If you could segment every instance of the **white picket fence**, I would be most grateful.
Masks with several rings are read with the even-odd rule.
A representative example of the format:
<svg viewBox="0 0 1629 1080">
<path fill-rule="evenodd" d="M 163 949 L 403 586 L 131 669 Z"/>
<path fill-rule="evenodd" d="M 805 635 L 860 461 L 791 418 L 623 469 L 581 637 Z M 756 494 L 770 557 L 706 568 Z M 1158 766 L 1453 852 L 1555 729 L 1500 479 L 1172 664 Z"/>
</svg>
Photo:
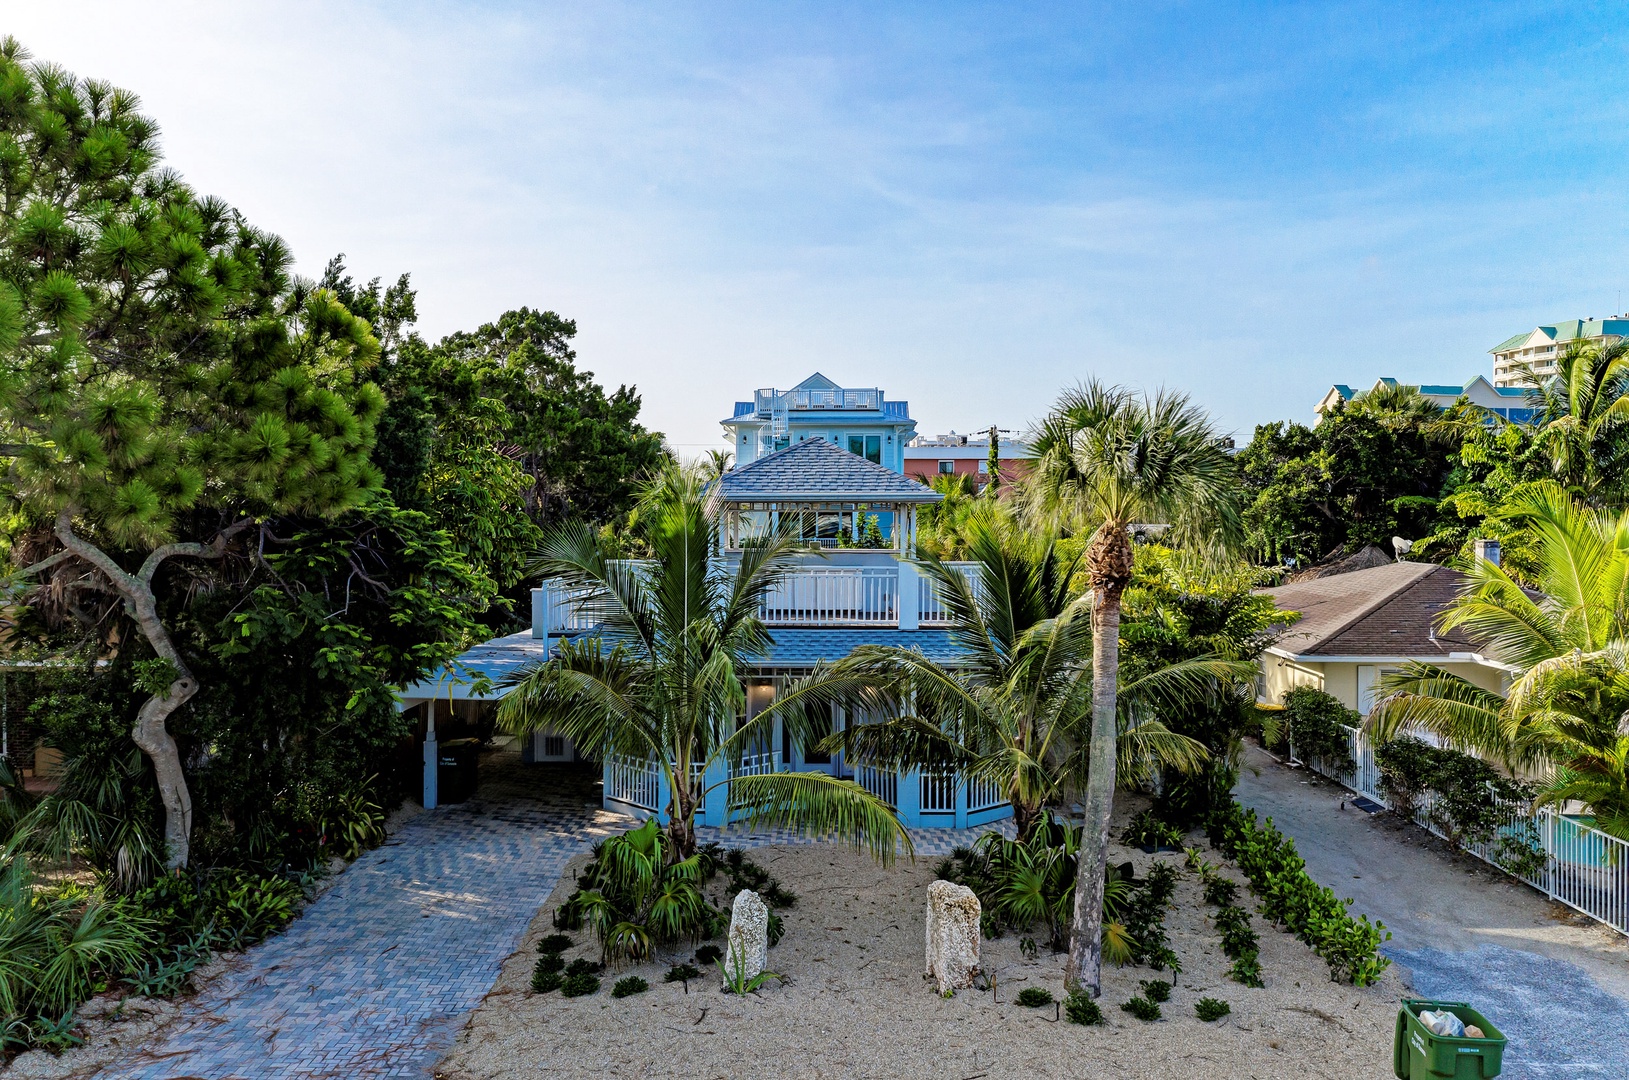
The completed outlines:
<svg viewBox="0 0 1629 1080">
<path fill-rule="evenodd" d="M 660 772 L 654 761 L 611 755 L 605 761 L 605 797 L 654 813 L 659 809 Z"/>
<path fill-rule="evenodd" d="M 1629 935 L 1629 844 L 1594 828 L 1579 819 L 1546 807 L 1533 811 L 1523 804 L 1503 803 L 1502 822 L 1488 841 L 1459 844 L 1460 848 L 1523 881 L 1552 899 L 1567 905 L 1623 933 Z M 1381 788 L 1379 771 L 1372 748 L 1360 730 L 1347 727 L 1348 741 L 1354 769 L 1343 773 L 1318 760 L 1306 761 L 1305 765 L 1390 810 Z M 1438 823 L 1432 793 L 1428 793 L 1415 808 L 1413 821 L 1444 840 L 1454 841 Z M 1516 865 L 1523 848 L 1543 853 L 1542 867 Z"/>
</svg>

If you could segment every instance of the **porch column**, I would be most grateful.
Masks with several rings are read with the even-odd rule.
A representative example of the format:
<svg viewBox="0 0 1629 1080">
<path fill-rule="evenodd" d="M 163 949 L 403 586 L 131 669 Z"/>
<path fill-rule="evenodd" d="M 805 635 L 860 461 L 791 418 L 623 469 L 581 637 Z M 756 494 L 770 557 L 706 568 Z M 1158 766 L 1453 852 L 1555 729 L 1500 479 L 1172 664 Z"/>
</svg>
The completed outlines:
<svg viewBox="0 0 1629 1080">
<path fill-rule="evenodd" d="M 713 785 L 720 785 L 707 792 L 703 801 L 706 826 L 721 827 L 727 824 L 728 786 L 723 783 L 728 777 L 728 766 L 725 760 L 721 757 L 711 763 L 703 776 L 703 789 Z"/>
<path fill-rule="evenodd" d="M 968 821 L 970 790 L 970 785 L 964 775 L 958 773 L 955 797 L 955 828 L 968 828 Z"/>
<path fill-rule="evenodd" d="M 917 827 L 921 825 L 920 810 L 920 770 L 912 769 L 898 773 L 896 797 L 896 812 L 902 823 L 909 827 Z"/>
<path fill-rule="evenodd" d="M 422 805 L 426 810 L 435 809 L 438 804 L 438 745 L 436 735 L 436 700 L 432 699 L 425 702 L 427 712 L 425 736 L 423 750 L 423 769 Z"/>
</svg>

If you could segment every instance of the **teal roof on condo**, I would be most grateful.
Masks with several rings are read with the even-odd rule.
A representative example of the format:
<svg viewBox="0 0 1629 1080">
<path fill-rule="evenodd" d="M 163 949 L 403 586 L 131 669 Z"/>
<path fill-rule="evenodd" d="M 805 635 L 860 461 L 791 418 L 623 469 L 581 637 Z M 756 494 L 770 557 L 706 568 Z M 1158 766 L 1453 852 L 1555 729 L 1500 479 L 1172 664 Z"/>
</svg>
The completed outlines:
<svg viewBox="0 0 1629 1080">
<path fill-rule="evenodd" d="M 1609 335 L 1616 336 L 1629 336 L 1629 318 L 1612 317 L 1605 319 L 1573 319 L 1539 326 L 1535 329 L 1557 344 Z M 1528 340 L 1534 331 L 1530 330 L 1511 337 L 1490 349 L 1490 353 L 1506 352 L 1518 348 Z"/>
</svg>

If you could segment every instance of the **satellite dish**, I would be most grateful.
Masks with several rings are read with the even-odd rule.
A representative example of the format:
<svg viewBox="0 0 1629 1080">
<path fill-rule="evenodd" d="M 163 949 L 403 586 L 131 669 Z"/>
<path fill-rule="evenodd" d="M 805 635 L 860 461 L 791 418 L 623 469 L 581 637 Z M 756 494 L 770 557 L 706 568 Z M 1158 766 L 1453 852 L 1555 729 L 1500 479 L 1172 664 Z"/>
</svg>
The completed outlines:
<svg viewBox="0 0 1629 1080">
<path fill-rule="evenodd" d="M 1400 561 L 1402 555 L 1409 552 L 1413 546 L 1413 542 L 1394 535 L 1391 541 L 1397 561 Z"/>
</svg>

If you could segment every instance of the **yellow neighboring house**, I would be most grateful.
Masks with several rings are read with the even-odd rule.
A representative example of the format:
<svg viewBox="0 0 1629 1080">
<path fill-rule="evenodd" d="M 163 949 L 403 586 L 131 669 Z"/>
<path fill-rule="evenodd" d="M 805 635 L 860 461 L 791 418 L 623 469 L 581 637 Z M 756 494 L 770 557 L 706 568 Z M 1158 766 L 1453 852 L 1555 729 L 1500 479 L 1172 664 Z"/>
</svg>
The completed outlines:
<svg viewBox="0 0 1629 1080">
<path fill-rule="evenodd" d="M 1376 686 L 1381 675 L 1415 661 L 1438 665 L 1488 689 L 1503 693 L 1507 688 L 1510 668 L 1477 652 L 1474 644 L 1456 632 L 1445 634 L 1437 632 L 1438 615 L 1454 599 L 1466 578 L 1460 572 L 1434 564 L 1403 562 L 1301 581 L 1263 590 L 1282 609 L 1301 613 L 1301 618 L 1288 626 L 1262 656 L 1262 669 L 1257 682 L 1257 701 L 1264 705 L 1281 705 L 1285 693 L 1296 686 L 1309 686 L 1328 693 L 1366 717 L 1377 699 Z"/>
</svg>

